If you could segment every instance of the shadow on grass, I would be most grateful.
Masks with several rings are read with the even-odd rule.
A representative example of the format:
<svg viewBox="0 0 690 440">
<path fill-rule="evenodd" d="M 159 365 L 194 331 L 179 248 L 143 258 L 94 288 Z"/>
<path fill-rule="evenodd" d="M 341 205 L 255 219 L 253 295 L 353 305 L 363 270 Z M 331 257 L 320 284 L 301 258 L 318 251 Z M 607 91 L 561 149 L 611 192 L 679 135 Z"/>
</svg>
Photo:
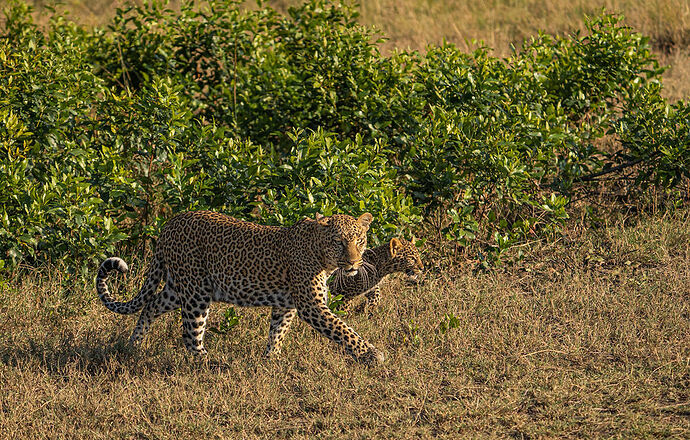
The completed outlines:
<svg viewBox="0 0 690 440">
<path fill-rule="evenodd" d="M 168 376 L 199 369 L 220 372 L 228 371 L 235 368 L 225 361 L 217 359 L 213 354 L 199 357 L 190 354 L 181 346 L 171 347 L 162 343 L 151 343 L 135 346 L 130 343 L 126 335 L 122 334 L 104 338 L 93 338 L 77 343 L 69 338 L 62 339 L 40 340 L 36 338 L 29 338 L 20 346 L 0 345 L 0 365 L 26 370 L 39 370 L 51 375 L 60 375 L 80 373 L 90 376 L 108 375 L 113 378 L 121 375 L 142 376 L 153 374 Z M 255 368 L 258 360 L 251 357 L 246 359 L 246 368 Z"/>
<path fill-rule="evenodd" d="M 11 367 L 22 368 L 40 369 L 50 374 L 61 374 L 68 370 L 72 371 L 76 370 L 92 375 L 102 374 L 106 371 L 113 373 L 114 367 L 120 366 L 125 367 L 136 365 L 143 356 L 138 348 L 131 345 L 123 335 L 115 335 L 108 339 L 93 339 L 80 343 L 74 343 L 69 338 L 61 340 L 42 340 L 32 337 L 28 338 L 21 346 L 0 346 L 0 363 Z"/>
</svg>

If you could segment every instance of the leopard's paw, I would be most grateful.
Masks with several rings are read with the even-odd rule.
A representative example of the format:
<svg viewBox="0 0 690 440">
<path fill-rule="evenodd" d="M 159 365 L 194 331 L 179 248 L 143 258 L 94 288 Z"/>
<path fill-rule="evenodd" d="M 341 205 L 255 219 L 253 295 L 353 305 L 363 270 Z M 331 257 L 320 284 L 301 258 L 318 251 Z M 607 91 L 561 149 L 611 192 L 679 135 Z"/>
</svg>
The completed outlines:
<svg viewBox="0 0 690 440">
<path fill-rule="evenodd" d="M 359 360 L 366 365 L 380 365 L 385 361 L 385 357 L 383 352 L 372 346 L 369 350 L 362 355 Z"/>
</svg>

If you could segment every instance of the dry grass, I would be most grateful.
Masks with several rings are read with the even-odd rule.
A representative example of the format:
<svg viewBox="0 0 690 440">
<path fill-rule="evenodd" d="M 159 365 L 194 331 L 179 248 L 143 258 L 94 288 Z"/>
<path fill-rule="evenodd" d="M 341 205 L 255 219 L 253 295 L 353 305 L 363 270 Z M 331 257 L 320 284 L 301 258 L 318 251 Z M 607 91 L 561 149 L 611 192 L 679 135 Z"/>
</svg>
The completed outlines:
<svg viewBox="0 0 690 440">
<path fill-rule="evenodd" d="M 456 0 L 370 0 L 361 2 L 361 20 L 363 24 L 375 26 L 390 39 L 382 45 L 384 53 L 396 48 L 424 50 L 428 44 L 440 44 L 444 39 L 468 51 L 472 46 L 471 40 L 483 40 L 499 57 L 511 54 L 511 45 L 519 46 L 522 41 L 542 30 L 552 33 L 563 33 L 582 28 L 584 15 L 596 15 L 602 8 L 624 14 L 627 23 L 642 33 L 651 36 L 661 62 L 672 67 L 665 77 L 665 96 L 672 100 L 686 99 L 690 94 L 690 0 L 583 0 L 571 1 L 503 0 L 471 2 Z M 63 7 L 79 22 L 89 25 L 101 25 L 114 15 L 116 7 L 123 5 L 126 0 L 66 0 Z M 302 0 L 271 0 L 266 3 L 282 11 Z M 47 17 L 42 5 L 51 4 L 52 0 L 32 0 L 37 7 L 39 22 Z M 180 0 L 170 0 L 171 7 L 179 6 Z M 255 4 L 251 1 L 246 1 L 249 7 Z"/>
<path fill-rule="evenodd" d="M 365 23 L 379 26 L 391 39 L 391 43 L 396 47 L 422 48 L 429 43 L 438 44 L 445 39 L 468 49 L 467 40 L 482 39 L 500 55 L 509 55 L 511 43 L 517 46 L 524 40 L 542 30 L 552 33 L 563 33 L 582 28 L 584 15 L 597 15 L 604 6 L 609 11 L 616 11 L 625 15 L 627 23 L 644 33 L 656 37 L 664 36 L 669 45 L 686 43 L 690 26 L 690 5 L 687 0 L 644 1 L 638 0 L 580 0 L 574 1 L 500 0 L 480 2 L 472 2 L 456 0 L 408 0 L 404 1 L 386 0 L 362 1 L 362 18 Z"/>
<path fill-rule="evenodd" d="M 667 99 L 676 100 L 687 100 L 690 96 L 690 50 L 675 50 L 670 53 L 661 55 L 660 62 L 670 68 L 663 74 L 664 82 L 664 95 Z"/>
<path fill-rule="evenodd" d="M 689 438 L 690 428 L 690 213 L 683 212 L 624 227 L 616 223 L 604 229 L 569 232 L 562 241 L 535 250 L 530 260 L 509 269 L 487 274 L 458 273 L 430 279 L 423 287 L 408 288 L 395 279 L 386 284 L 382 308 L 371 318 L 354 316 L 347 320 L 362 334 L 389 354 L 384 367 L 368 369 L 352 362 L 333 345 L 301 322 L 290 329 L 283 358 L 268 362 L 260 358 L 267 332 L 267 309 L 240 309 L 242 319 L 229 335 L 208 334 L 209 357 L 201 363 L 187 357 L 180 341 L 179 318 L 170 314 L 160 319 L 140 350 L 125 344 L 135 320 L 114 315 L 102 308 L 91 285 L 60 277 L 56 271 L 20 277 L 1 284 L 0 298 L 0 438 L 297 438 L 439 438 L 488 437 L 542 438 L 661 437 Z M 459 318 L 459 326 L 442 335 L 437 328 L 447 312 Z M 218 324 L 224 306 L 215 304 L 210 324 Z M 128 280 L 131 290 L 139 279 Z"/>
</svg>

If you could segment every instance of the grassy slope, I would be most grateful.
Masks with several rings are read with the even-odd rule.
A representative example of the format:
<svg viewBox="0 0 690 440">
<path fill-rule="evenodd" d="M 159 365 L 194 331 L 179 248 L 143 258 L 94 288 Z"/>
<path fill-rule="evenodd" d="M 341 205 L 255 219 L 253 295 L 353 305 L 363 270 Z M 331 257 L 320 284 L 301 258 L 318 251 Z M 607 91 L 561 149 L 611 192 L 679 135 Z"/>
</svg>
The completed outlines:
<svg viewBox="0 0 690 440">
<path fill-rule="evenodd" d="M 102 308 L 91 285 L 77 285 L 53 272 L 9 281 L 0 290 L 0 438 L 35 438 L 36 433 L 55 438 L 197 438 L 239 438 L 272 436 L 279 438 L 457 438 L 458 434 L 473 436 L 556 437 L 690 437 L 690 212 L 640 221 L 635 225 L 567 233 L 561 242 L 538 249 L 529 260 L 499 273 L 476 275 L 466 272 L 431 280 L 419 288 L 406 288 L 396 279 L 385 285 L 383 307 L 370 319 L 358 315 L 347 320 L 361 333 L 388 353 L 389 359 L 383 368 L 369 369 L 353 363 L 334 346 L 301 322 L 291 329 L 283 358 L 269 362 L 260 359 L 267 332 L 267 310 L 241 309 L 242 321 L 229 335 L 208 335 L 209 360 L 199 363 L 186 357 L 179 338 L 179 320 L 173 313 L 161 318 L 140 350 L 133 350 L 125 343 L 135 319 L 117 316 Z M 460 318 L 459 327 L 442 334 L 436 329 L 446 312 Z M 210 324 L 218 326 L 224 306 L 215 305 Z M 136 277 L 129 280 L 130 290 L 141 281 Z"/>
</svg>

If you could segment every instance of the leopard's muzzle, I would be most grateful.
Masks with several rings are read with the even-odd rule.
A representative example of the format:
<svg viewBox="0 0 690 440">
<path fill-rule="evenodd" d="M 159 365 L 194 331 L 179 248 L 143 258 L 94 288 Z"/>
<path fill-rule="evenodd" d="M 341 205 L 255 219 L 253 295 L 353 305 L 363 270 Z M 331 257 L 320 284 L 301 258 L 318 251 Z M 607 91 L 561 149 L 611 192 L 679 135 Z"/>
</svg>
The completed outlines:
<svg viewBox="0 0 690 440">
<path fill-rule="evenodd" d="M 352 266 L 352 267 L 345 269 L 343 269 L 344 274 L 347 276 L 356 276 L 359 271 L 359 269 Z"/>
<path fill-rule="evenodd" d="M 405 272 L 407 279 L 407 283 L 412 285 L 416 285 L 420 283 L 421 278 L 422 274 L 422 271 L 413 269 L 410 269 Z"/>
</svg>

